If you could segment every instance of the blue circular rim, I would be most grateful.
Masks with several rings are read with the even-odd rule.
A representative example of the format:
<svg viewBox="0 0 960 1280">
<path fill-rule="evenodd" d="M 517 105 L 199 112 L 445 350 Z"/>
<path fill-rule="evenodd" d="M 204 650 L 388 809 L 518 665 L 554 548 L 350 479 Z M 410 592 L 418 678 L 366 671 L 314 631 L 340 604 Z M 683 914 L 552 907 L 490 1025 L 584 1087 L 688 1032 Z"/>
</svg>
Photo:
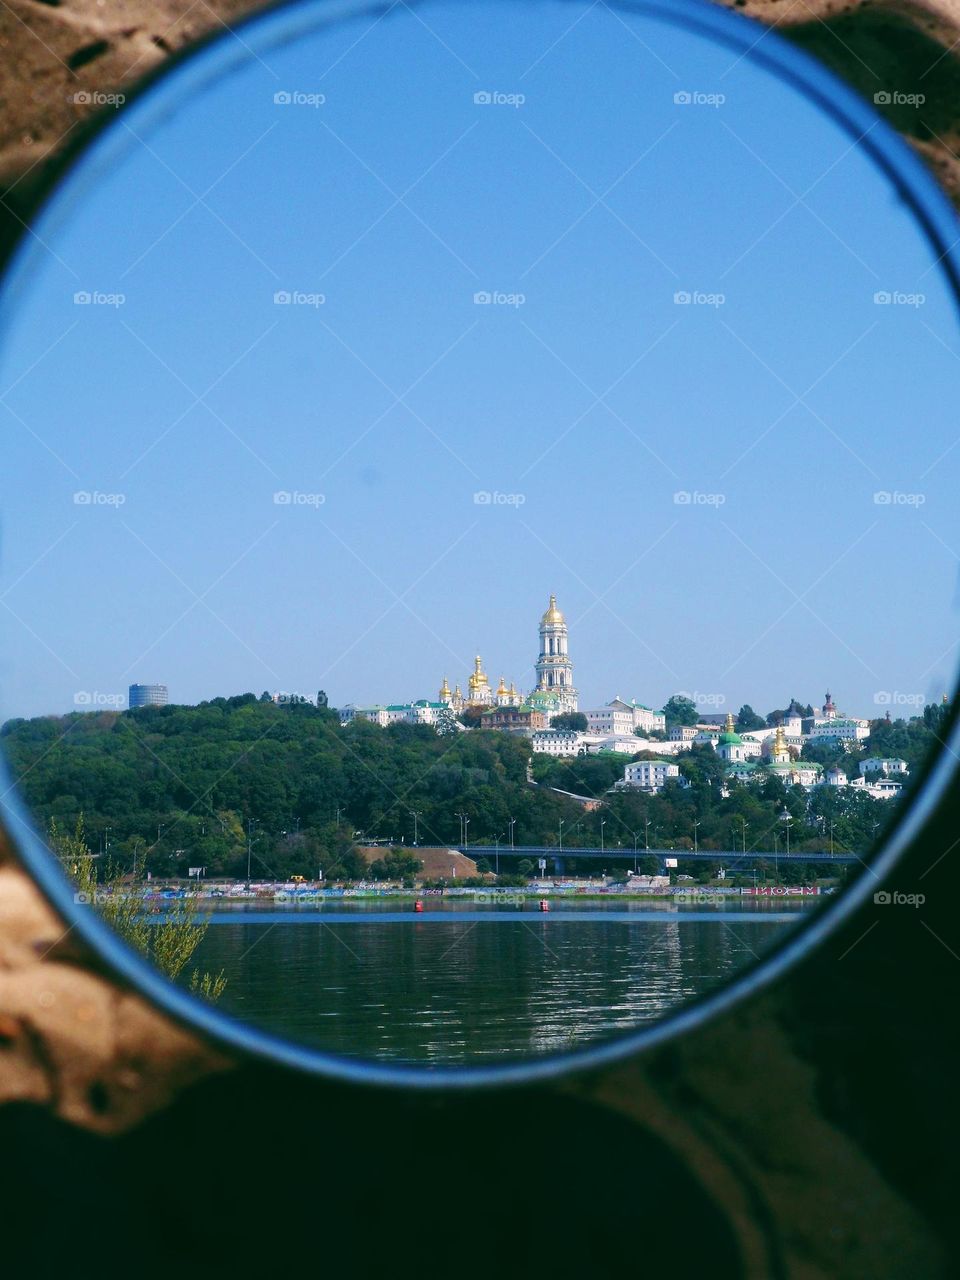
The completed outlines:
<svg viewBox="0 0 960 1280">
<path fill-rule="evenodd" d="M 267 1062 L 348 1084 L 446 1092 L 533 1084 L 578 1071 L 592 1070 L 647 1051 L 708 1022 L 774 982 L 847 923 L 923 834 L 960 769 L 960 723 L 955 686 L 948 736 L 935 758 L 927 762 L 915 793 L 853 884 L 819 910 L 790 937 L 727 984 L 679 1008 L 659 1022 L 593 1045 L 501 1066 L 432 1067 L 352 1059 L 289 1041 L 241 1022 L 168 982 L 138 953 L 127 947 L 95 913 L 77 906 L 69 884 L 22 801 L 5 759 L 0 756 L 0 821 L 13 851 L 56 912 L 99 956 L 113 975 L 178 1023 L 239 1058 Z M 810 56 L 752 20 L 703 0 L 610 0 L 613 8 L 650 17 L 720 43 L 794 87 L 845 131 L 889 179 L 923 231 L 945 275 L 960 314 L 960 256 L 954 247 L 959 226 L 953 208 L 920 159 L 861 97 Z M 256 54 L 346 19 L 385 13 L 394 5 L 376 0 L 279 0 L 229 28 L 209 35 L 167 62 L 128 95 L 128 104 L 151 107 L 156 117 L 175 111 L 180 102 Z M 54 225 L 96 179 L 104 158 L 95 154 L 106 140 L 109 163 L 126 143 L 106 116 L 98 118 L 58 168 L 56 184 L 43 201 L 39 214 Z M 35 245 L 25 233 L 0 284 L 0 338 L 13 325 L 18 292 L 27 286 Z M 202 55 L 218 45 L 220 55 L 212 66 Z M 233 47 L 232 31 L 242 32 L 243 48 Z M 78 162 L 93 155 L 94 163 L 80 172 Z"/>
</svg>

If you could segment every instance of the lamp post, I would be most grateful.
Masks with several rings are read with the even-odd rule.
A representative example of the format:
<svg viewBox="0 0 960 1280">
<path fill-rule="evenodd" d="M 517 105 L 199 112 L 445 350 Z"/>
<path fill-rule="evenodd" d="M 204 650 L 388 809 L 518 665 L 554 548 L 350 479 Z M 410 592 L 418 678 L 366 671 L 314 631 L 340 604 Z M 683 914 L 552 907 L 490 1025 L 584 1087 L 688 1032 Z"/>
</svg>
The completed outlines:
<svg viewBox="0 0 960 1280">
<path fill-rule="evenodd" d="M 746 830 L 748 825 L 743 817 L 741 815 L 740 819 L 742 827 L 742 848 L 744 856 L 746 855 Z"/>
<path fill-rule="evenodd" d="M 510 842 L 511 850 L 514 850 L 514 830 L 516 822 L 516 818 L 510 818 L 509 822 L 510 834 Z"/>
<path fill-rule="evenodd" d="M 632 831 L 634 843 L 634 874 L 638 874 L 638 853 L 637 848 L 639 832 L 637 831 Z"/>
<path fill-rule="evenodd" d="M 459 819 L 460 825 L 460 842 L 461 846 L 464 846 L 466 842 L 466 829 L 465 824 L 466 816 L 463 812 L 458 812 L 454 815 Z"/>
<path fill-rule="evenodd" d="M 785 806 L 779 818 L 785 824 L 786 854 L 789 857 L 790 849 L 789 839 L 790 833 L 790 826 L 793 820 L 791 815 Z"/>
<path fill-rule="evenodd" d="M 694 820 L 693 824 L 694 844 L 694 852 L 698 853 L 698 828 L 701 824 L 701 820 Z"/>
<path fill-rule="evenodd" d="M 501 834 L 495 837 L 495 871 L 497 876 L 499 876 L 499 843 L 503 833 L 499 833 Z"/>
<path fill-rule="evenodd" d="M 649 849 L 649 835 L 650 819 L 644 819 L 645 835 L 645 849 L 648 853 Z"/>
<path fill-rule="evenodd" d="M 252 843 L 252 828 L 254 824 L 254 820 L 248 818 L 247 823 L 247 862 L 246 885 L 248 891 L 250 887 L 251 873 Z"/>
<path fill-rule="evenodd" d="M 606 824 L 607 819 L 601 819 L 600 824 L 600 843 L 601 853 L 605 852 L 604 851 L 604 828 Z"/>
<path fill-rule="evenodd" d="M 834 838 L 833 833 L 834 827 L 834 823 L 833 819 L 830 819 L 829 826 L 829 852 L 832 857 L 834 853 Z"/>
<path fill-rule="evenodd" d="M 419 811 L 410 811 L 410 816 L 412 816 L 414 821 L 414 847 L 418 847 L 418 820 L 421 815 Z"/>
<path fill-rule="evenodd" d="M 559 822 L 558 840 L 559 842 L 559 851 L 562 855 L 562 830 L 564 823 L 564 819 L 560 817 Z"/>
</svg>

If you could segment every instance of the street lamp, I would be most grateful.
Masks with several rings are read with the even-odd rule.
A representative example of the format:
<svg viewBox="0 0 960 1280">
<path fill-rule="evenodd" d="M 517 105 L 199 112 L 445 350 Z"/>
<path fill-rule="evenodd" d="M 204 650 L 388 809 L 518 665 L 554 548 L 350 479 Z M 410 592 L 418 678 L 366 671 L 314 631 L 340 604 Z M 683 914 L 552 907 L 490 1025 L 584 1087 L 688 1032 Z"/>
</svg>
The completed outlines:
<svg viewBox="0 0 960 1280">
<path fill-rule="evenodd" d="M 559 830 L 558 834 L 559 844 L 559 852 L 562 853 L 562 830 L 564 823 L 564 819 L 560 817 L 559 821 Z"/>
<path fill-rule="evenodd" d="M 694 852 L 698 853 L 698 828 L 701 824 L 701 820 L 694 820 L 693 824 L 694 844 Z"/>
<path fill-rule="evenodd" d="M 499 843 L 503 833 L 501 833 L 495 837 L 495 867 L 496 875 L 499 876 Z"/>
<path fill-rule="evenodd" d="M 600 841 L 601 853 L 605 852 L 604 851 L 604 828 L 606 824 L 607 819 L 601 819 L 600 824 Z"/>
<path fill-rule="evenodd" d="M 255 820 L 248 818 L 247 823 L 247 864 L 246 887 L 249 891 L 250 886 L 251 874 L 252 842 L 252 828 L 255 824 Z"/>
<path fill-rule="evenodd" d="M 421 815 L 419 811 L 410 811 L 410 816 L 412 816 L 414 821 L 414 847 L 418 847 L 418 820 Z"/>
<path fill-rule="evenodd" d="M 780 821 L 784 823 L 786 835 L 786 855 L 789 856 L 790 850 L 789 838 L 790 836 L 790 826 L 793 820 L 792 816 L 785 806 L 780 816 Z"/>
<path fill-rule="evenodd" d="M 742 846 L 744 857 L 746 854 L 746 830 L 748 825 L 743 817 L 741 815 L 740 819 L 742 827 Z"/>
<path fill-rule="evenodd" d="M 644 822 L 645 830 L 645 850 L 649 852 L 649 834 L 650 820 L 645 818 Z"/>
<path fill-rule="evenodd" d="M 511 850 L 514 849 L 514 829 L 516 822 L 516 818 L 510 818 L 509 822 L 510 834 L 510 842 Z"/>
</svg>

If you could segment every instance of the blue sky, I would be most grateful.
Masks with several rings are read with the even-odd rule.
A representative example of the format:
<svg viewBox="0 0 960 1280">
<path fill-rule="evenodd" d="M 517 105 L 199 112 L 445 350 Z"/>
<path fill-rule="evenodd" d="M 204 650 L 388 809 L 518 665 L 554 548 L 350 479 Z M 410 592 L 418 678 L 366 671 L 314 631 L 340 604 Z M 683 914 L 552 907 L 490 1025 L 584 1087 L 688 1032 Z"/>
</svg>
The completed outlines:
<svg viewBox="0 0 960 1280">
<path fill-rule="evenodd" d="M 766 709 L 832 692 L 843 710 L 876 715 L 878 691 L 935 698 L 954 681 L 956 618 L 957 333 L 955 316 L 929 249 L 890 187 L 835 125 L 744 59 L 660 23 L 575 4 L 521 7 L 497 4 L 404 6 L 275 48 L 249 27 L 242 38 L 257 51 L 196 100 L 171 85 L 165 110 L 134 104 L 96 148 L 81 197 L 49 210 L 15 281 L 0 348 L 5 443 L 2 512 L 0 702 L 3 716 L 72 711 L 78 691 L 114 696 L 135 680 L 167 682 L 175 702 L 252 690 L 328 691 L 333 705 L 434 696 L 442 675 L 463 684 L 478 650 L 491 674 L 531 687 L 539 617 L 552 590 L 566 614 L 582 706 L 620 694 L 657 706 L 678 689 Z M 73 302 L 76 292 L 124 296 L 122 304 Z M 277 305 L 276 292 L 324 297 Z"/>
</svg>

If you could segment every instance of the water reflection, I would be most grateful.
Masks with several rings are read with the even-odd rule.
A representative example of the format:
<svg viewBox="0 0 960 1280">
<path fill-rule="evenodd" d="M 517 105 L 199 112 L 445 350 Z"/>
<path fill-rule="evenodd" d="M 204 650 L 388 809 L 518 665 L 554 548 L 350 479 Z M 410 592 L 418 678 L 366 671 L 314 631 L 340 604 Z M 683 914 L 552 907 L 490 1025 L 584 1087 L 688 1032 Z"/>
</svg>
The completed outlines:
<svg viewBox="0 0 960 1280">
<path fill-rule="evenodd" d="M 508 910 L 464 904 L 431 905 L 422 917 L 367 902 L 322 909 L 235 907 L 216 912 L 197 956 L 206 968 L 231 974 L 222 1002 L 225 1010 L 280 1035 L 346 1056 L 451 1065 L 567 1050 L 661 1018 L 682 1003 L 723 983 L 802 920 L 808 903 L 786 900 L 707 908 L 669 903 L 598 903 L 586 908 L 556 902 L 546 916 L 530 908 Z"/>
</svg>

